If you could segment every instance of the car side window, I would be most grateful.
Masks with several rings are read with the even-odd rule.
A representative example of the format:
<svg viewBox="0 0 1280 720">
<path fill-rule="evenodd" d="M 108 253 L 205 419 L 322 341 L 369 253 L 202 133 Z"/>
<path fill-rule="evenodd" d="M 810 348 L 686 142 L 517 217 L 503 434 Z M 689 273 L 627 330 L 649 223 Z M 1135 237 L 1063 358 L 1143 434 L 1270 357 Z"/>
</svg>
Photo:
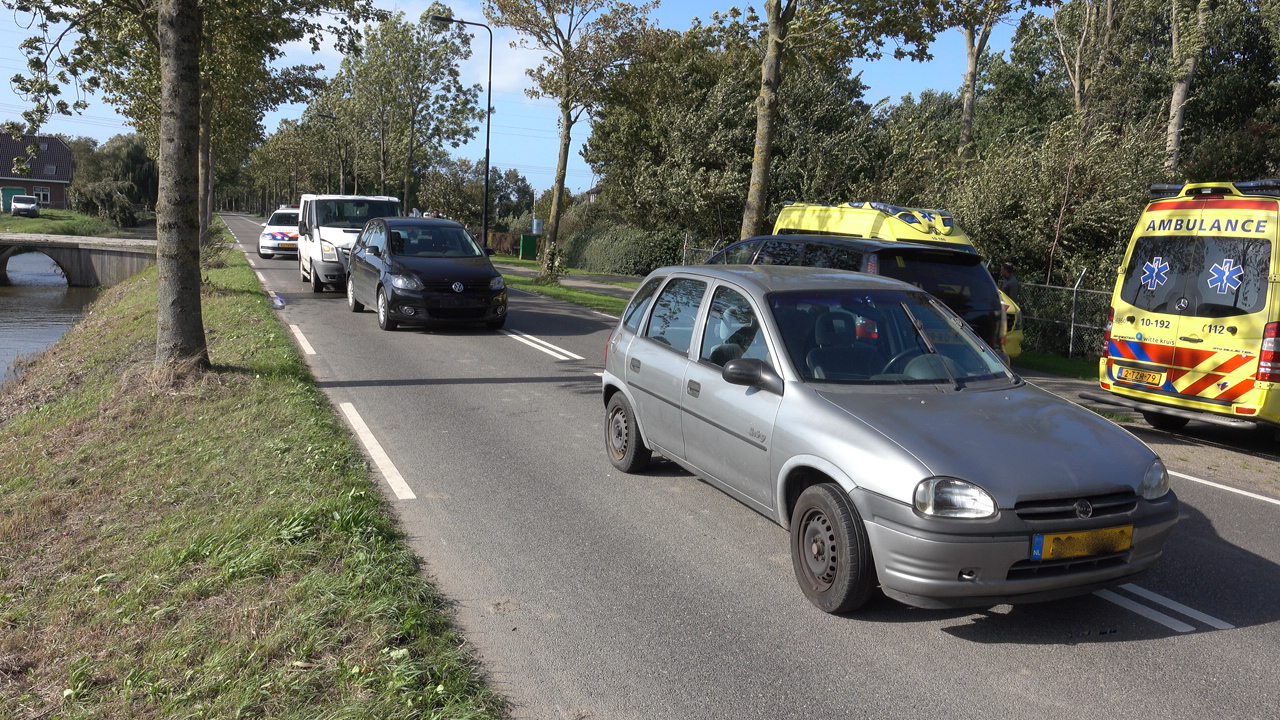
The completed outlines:
<svg viewBox="0 0 1280 720">
<path fill-rule="evenodd" d="M 737 243 L 718 253 L 708 260 L 706 264 L 750 264 L 761 241 L 756 240 Z"/>
<path fill-rule="evenodd" d="M 385 226 L 375 223 L 370 229 L 369 246 L 378 248 L 380 253 L 385 255 L 387 244 L 386 239 Z"/>
<path fill-rule="evenodd" d="M 646 310 L 650 304 L 663 279 L 659 277 L 651 280 L 639 289 L 633 297 L 623 316 L 623 326 L 633 332 L 637 330 Z"/>
<path fill-rule="evenodd" d="M 362 231 L 353 247 L 353 252 L 365 248 L 369 246 L 370 237 L 373 230 L 373 226 L 368 226 Z"/>
<path fill-rule="evenodd" d="M 687 278 L 675 278 L 667 283 L 654 301 L 654 307 L 645 336 L 655 341 L 669 346 L 678 351 L 687 353 L 692 341 L 694 326 L 698 311 L 707 286 L 705 282 Z"/>
<path fill-rule="evenodd" d="M 811 243 L 808 249 L 806 257 L 806 264 L 816 268 L 826 268 L 857 271 L 861 270 L 863 256 L 860 251 L 835 244 L 819 243 Z"/>
<path fill-rule="evenodd" d="M 730 360 L 741 358 L 754 358 L 769 362 L 769 353 L 758 319 L 750 304 L 744 296 L 731 288 L 722 286 L 714 292 L 702 341 L 699 359 L 721 368 Z"/>
<path fill-rule="evenodd" d="M 756 260 L 756 264 L 763 264 L 797 266 L 804 265 L 804 253 L 805 247 L 804 243 L 773 240 L 765 243 Z"/>
</svg>

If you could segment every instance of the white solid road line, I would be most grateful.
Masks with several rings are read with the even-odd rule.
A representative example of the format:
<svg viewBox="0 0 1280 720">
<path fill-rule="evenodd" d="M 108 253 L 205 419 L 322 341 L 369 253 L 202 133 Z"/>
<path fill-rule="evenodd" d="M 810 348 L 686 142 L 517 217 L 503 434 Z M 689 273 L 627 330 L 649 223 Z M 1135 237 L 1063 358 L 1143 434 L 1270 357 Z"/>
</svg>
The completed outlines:
<svg viewBox="0 0 1280 720">
<path fill-rule="evenodd" d="M 1117 594 L 1109 590 L 1097 590 L 1093 594 L 1172 629 L 1177 632 L 1184 633 L 1194 631 L 1195 627 L 1141 604 L 1131 599 Z"/>
<path fill-rule="evenodd" d="M 499 331 L 503 334 L 555 358 L 558 360 L 569 360 L 573 359 L 582 360 L 582 357 L 539 339 L 517 331 L 503 329 Z"/>
<path fill-rule="evenodd" d="M 289 327 L 291 331 L 297 339 L 305 354 L 310 355 L 316 355 L 315 351 L 296 324 L 290 324 Z"/>
<path fill-rule="evenodd" d="M 1255 499 L 1278 505 L 1280 505 L 1280 500 L 1210 481 L 1170 470 L 1169 475 L 1231 492 Z"/>
<path fill-rule="evenodd" d="M 517 330 L 510 330 L 506 333 L 516 335 L 545 347 L 553 351 L 567 356 L 572 359 L 583 360 L 583 357 L 565 349 L 545 341 L 539 338 Z"/>
<path fill-rule="evenodd" d="M 1224 630 L 1234 629 L 1235 626 L 1201 612 L 1134 584 L 1126 584 L 1119 586 L 1126 590 L 1145 599 L 1164 606 L 1186 616 L 1209 625 L 1217 629 Z"/>
<path fill-rule="evenodd" d="M 351 403 L 341 403 L 340 408 L 346 416 L 369 455 L 399 500 L 416 499 L 416 495 L 412 491 L 354 407 Z"/>
<path fill-rule="evenodd" d="M 266 284 L 265 278 L 260 271 L 255 270 L 255 274 L 258 278 L 263 286 L 267 285 Z"/>
</svg>

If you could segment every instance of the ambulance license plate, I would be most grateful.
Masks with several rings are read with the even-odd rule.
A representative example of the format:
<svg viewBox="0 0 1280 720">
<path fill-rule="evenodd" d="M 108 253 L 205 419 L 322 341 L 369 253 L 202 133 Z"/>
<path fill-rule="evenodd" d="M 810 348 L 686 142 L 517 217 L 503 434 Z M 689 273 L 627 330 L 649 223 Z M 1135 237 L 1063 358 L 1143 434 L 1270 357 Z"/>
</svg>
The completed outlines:
<svg viewBox="0 0 1280 720">
<path fill-rule="evenodd" d="M 1118 379 L 1136 382 L 1159 387 L 1162 383 L 1162 373 L 1148 371 L 1127 367 L 1120 367 L 1118 374 Z"/>
<path fill-rule="evenodd" d="M 1031 559 L 1036 560 L 1045 560 L 1089 556 L 1124 551 L 1131 547 L 1133 532 L 1133 525 L 1056 534 L 1037 534 L 1032 537 L 1032 550 Z"/>
</svg>

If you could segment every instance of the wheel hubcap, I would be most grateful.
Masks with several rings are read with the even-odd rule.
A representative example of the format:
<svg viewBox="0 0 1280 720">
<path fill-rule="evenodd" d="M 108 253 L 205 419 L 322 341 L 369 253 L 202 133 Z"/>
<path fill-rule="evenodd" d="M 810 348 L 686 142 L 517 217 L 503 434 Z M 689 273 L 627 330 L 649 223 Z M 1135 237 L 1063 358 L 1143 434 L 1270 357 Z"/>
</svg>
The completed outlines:
<svg viewBox="0 0 1280 720">
<path fill-rule="evenodd" d="M 627 443 L 628 425 L 626 413 L 619 408 L 613 411 L 610 418 L 610 449 L 616 459 L 620 459 L 625 455 L 627 448 Z"/>
<path fill-rule="evenodd" d="M 378 307 L 379 319 L 385 324 L 387 318 L 388 310 L 385 295 L 380 294 L 378 298 Z"/>
<path fill-rule="evenodd" d="M 835 580 L 838 556 L 838 550 L 834 528 L 825 514 L 817 510 L 810 510 L 802 520 L 801 548 L 806 572 L 814 586 L 819 589 L 829 588 Z"/>
</svg>

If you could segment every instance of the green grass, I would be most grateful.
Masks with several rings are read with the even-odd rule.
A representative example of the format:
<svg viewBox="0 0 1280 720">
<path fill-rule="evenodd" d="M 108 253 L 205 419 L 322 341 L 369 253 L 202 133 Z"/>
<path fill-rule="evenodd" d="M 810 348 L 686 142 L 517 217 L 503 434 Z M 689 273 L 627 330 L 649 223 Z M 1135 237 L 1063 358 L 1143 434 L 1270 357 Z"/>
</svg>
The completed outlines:
<svg viewBox="0 0 1280 720">
<path fill-rule="evenodd" d="M 560 285 L 546 285 L 538 284 L 531 278 L 508 275 L 505 280 L 509 286 L 517 289 L 539 294 L 570 302 L 617 316 L 621 315 L 629 300 Z"/>
<path fill-rule="evenodd" d="M 0 232 L 107 237 L 113 237 L 121 233 L 113 222 L 84 215 L 67 210 L 42 209 L 38 218 L 16 217 L 6 214 L 0 216 Z"/>
<path fill-rule="evenodd" d="M 1022 367 L 1062 376 L 1094 381 L 1098 381 L 1098 359 L 1069 358 L 1043 353 L 1025 351 L 1011 361 L 1015 367 Z"/>
<path fill-rule="evenodd" d="M 104 293 L 81 324 L 49 352 L 25 364 L 21 376 L 0 389 L 0 718 L 55 717 L 80 718 L 257 717 L 294 718 L 499 718 L 504 705 L 483 685 L 450 624 L 447 604 L 425 578 L 356 445 L 320 390 L 241 254 L 228 253 L 224 266 L 204 269 L 203 313 L 213 370 L 154 371 L 157 277 L 154 268 Z"/>
<path fill-rule="evenodd" d="M 594 273 L 572 268 L 565 271 L 566 275 L 589 275 L 597 281 L 632 289 L 638 289 L 640 281 L 626 279 L 627 276 L 614 276 L 604 273 Z M 494 255 L 493 261 L 536 271 L 540 269 L 538 261 L 521 259 L 516 256 L 504 255 Z"/>
</svg>

